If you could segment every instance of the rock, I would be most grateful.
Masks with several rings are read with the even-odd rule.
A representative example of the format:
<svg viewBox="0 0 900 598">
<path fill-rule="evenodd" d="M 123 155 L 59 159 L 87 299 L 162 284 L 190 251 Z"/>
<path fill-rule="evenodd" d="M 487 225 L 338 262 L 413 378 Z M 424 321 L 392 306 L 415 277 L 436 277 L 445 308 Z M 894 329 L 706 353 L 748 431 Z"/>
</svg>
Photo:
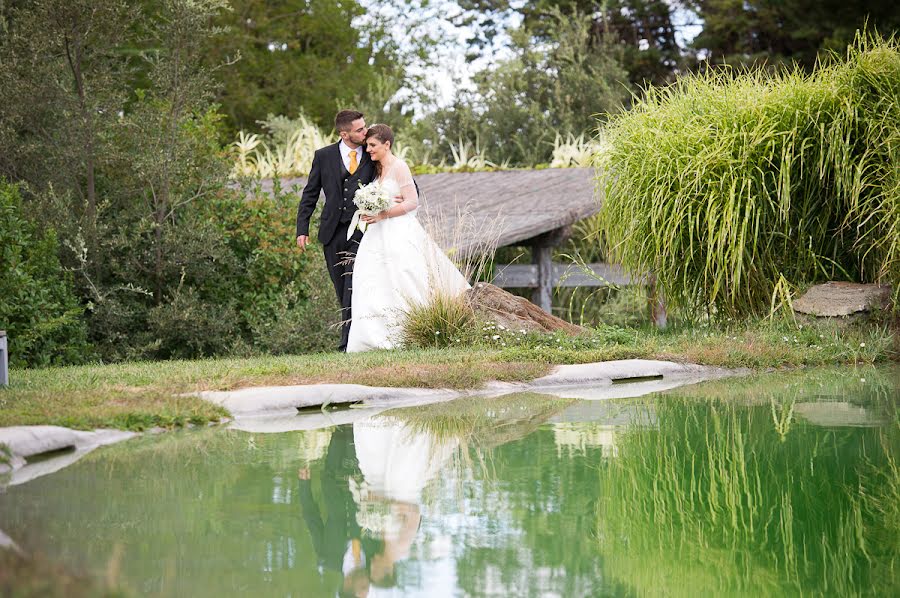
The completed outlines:
<svg viewBox="0 0 900 598">
<path fill-rule="evenodd" d="M 803 402 L 794 404 L 794 413 L 815 425 L 826 427 L 872 427 L 884 424 L 887 420 L 862 406 L 846 402 L 824 401 L 816 402 Z"/>
<path fill-rule="evenodd" d="M 889 307 L 892 289 L 890 285 L 863 284 L 833 281 L 811 287 L 802 297 L 793 303 L 794 312 L 819 317 L 846 317 L 869 312 L 876 309 L 885 309 Z"/>
<path fill-rule="evenodd" d="M 526 299 L 511 294 L 490 283 L 479 282 L 465 293 L 465 297 L 468 304 L 480 317 L 515 331 L 523 330 L 548 333 L 560 330 L 572 336 L 583 332 L 582 328 L 545 312 L 540 308 Z"/>
</svg>

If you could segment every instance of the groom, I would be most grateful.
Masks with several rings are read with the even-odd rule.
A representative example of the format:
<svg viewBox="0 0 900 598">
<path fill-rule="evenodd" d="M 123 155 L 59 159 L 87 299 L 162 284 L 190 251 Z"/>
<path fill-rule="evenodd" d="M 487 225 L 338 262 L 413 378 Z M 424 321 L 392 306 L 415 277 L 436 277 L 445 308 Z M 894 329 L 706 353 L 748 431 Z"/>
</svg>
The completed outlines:
<svg viewBox="0 0 900 598">
<path fill-rule="evenodd" d="M 353 260 L 362 235 L 359 230 L 355 230 L 348 241 L 347 236 L 349 225 L 356 208 L 352 200 L 356 191 L 361 184 L 369 184 L 375 177 L 375 168 L 364 148 L 367 129 L 363 113 L 351 110 L 342 110 L 335 117 L 335 128 L 340 136 L 340 142 L 321 148 L 315 152 L 310 173 L 299 204 L 296 223 L 297 244 L 303 251 L 309 243 L 309 232 L 310 220 L 319 198 L 320 192 L 324 191 L 325 201 L 318 232 L 318 239 L 323 245 L 326 264 L 341 307 L 342 332 L 339 350 L 346 351 L 350 326 Z"/>
</svg>

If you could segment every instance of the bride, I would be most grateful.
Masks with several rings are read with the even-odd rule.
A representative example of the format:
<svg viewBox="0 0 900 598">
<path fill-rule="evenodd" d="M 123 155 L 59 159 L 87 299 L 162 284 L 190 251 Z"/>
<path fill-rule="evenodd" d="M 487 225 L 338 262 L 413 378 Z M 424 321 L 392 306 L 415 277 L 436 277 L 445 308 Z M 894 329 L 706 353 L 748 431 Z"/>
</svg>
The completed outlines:
<svg viewBox="0 0 900 598">
<path fill-rule="evenodd" d="M 418 194 L 409 166 L 391 151 L 394 140 L 393 132 L 387 125 L 377 124 L 369 127 L 366 139 L 366 150 L 375 163 L 378 181 L 396 202 L 391 208 L 373 216 L 362 216 L 368 226 L 357 251 L 353 270 L 351 310 L 352 316 L 347 352 L 356 352 L 377 349 L 390 349 L 400 346 L 402 318 L 411 306 L 426 304 L 435 292 L 455 296 L 470 288 L 468 282 L 426 232 L 415 216 L 418 205 Z"/>
</svg>

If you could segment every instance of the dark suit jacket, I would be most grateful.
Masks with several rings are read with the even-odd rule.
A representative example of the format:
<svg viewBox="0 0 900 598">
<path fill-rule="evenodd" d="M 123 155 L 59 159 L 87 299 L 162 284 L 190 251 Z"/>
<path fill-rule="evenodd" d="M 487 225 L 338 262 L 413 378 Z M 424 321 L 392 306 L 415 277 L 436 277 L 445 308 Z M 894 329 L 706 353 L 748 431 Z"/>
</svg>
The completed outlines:
<svg viewBox="0 0 900 598">
<path fill-rule="evenodd" d="M 319 198 L 320 192 L 324 191 L 325 201 L 318 233 L 318 240 L 323 244 L 327 244 L 332 240 L 336 228 L 344 215 L 347 221 L 352 214 L 346 214 L 348 209 L 356 210 L 351 201 L 360 184 L 367 184 L 375 178 L 375 165 L 362 147 L 358 150 L 361 154 L 358 169 L 350 176 L 343 164 L 338 143 L 316 150 L 307 183 L 302 193 L 297 216 L 297 236 L 308 235 L 310 222 Z"/>
<path fill-rule="evenodd" d="M 299 480 L 299 498 L 304 519 L 307 525 L 320 564 L 332 570 L 341 571 L 343 558 L 349 540 L 361 538 L 361 531 L 356 520 L 356 504 L 350 491 L 348 479 L 360 473 L 353 439 L 352 426 L 340 426 L 335 428 L 330 441 L 321 475 L 321 485 L 324 510 L 319 508 L 313 496 L 311 480 Z"/>
</svg>

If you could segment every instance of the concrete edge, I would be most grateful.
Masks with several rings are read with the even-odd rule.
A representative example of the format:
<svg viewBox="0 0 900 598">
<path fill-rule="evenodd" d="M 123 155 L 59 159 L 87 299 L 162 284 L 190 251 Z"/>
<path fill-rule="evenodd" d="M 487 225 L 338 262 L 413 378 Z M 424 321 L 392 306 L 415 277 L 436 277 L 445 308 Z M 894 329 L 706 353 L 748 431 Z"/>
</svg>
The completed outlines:
<svg viewBox="0 0 900 598">
<path fill-rule="evenodd" d="M 11 474 L 10 486 L 50 473 L 75 461 L 98 447 L 116 443 L 135 437 L 138 433 L 109 429 L 100 429 L 92 431 L 80 431 L 58 426 L 13 426 L 0 429 L 0 443 L 7 453 L 8 463 L 0 463 L 0 474 Z M 43 454 L 68 449 L 72 451 L 56 458 L 29 464 L 27 459 Z"/>
<path fill-rule="evenodd" d="M 625 383 L 631 380 L 661 379 L 665 380 L 690 379 L 694 382 L 750 373 L 750 369 L 729 369 L 664 361 L 632 359 L 582 364 L 557 366 L 551 374 L 528 382 L 520 383 L 490 382 L 479 389 L 464 391 L 409 388 L 373 387 L 354 384 L 319 384 L 292 386 L 246 388 L 233 391 L 201 391 L 193 395 L 226 408 L 236 419 L 265 415 L 287 415 L 301 409 L 333 404 L 363 403 L 368 406 L 404 406 L 412 403 L 431 402 L 469 396 L 492 395 L 515 392 L 545 392 L 550 389 L 580 386 L 609 386 L 620 382 Z"/>
</svg>

